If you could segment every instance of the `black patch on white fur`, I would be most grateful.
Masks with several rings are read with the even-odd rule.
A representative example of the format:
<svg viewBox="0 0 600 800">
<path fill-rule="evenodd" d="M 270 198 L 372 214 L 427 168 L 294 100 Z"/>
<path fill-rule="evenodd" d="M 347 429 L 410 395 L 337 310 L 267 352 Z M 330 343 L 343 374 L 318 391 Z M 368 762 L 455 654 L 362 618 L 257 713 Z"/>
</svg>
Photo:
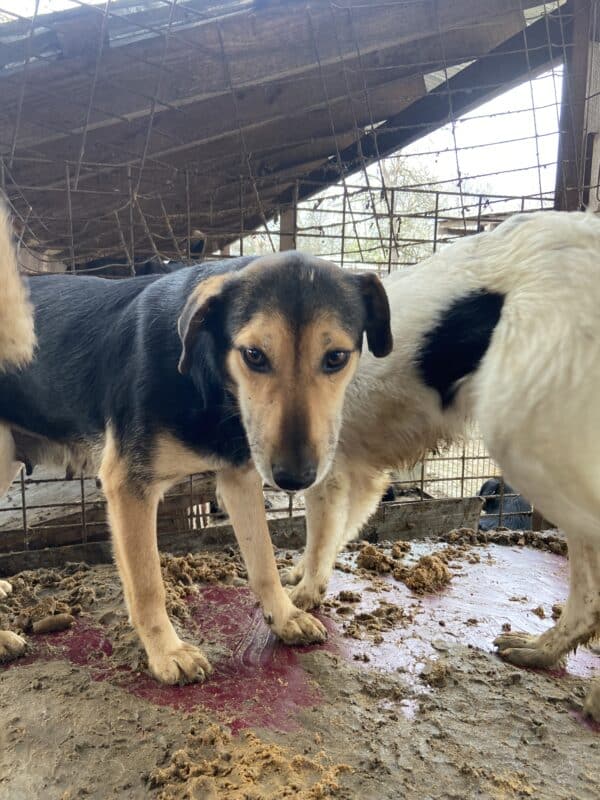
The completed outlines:
<svg viewBox="0 0 600 800">
<path fill-rule="evenodd" d="M 504 302 L 504 295 L 491 292 L 479 291 L 468 294 L 453 302 L 444 312 L 435 327 L 426 333 L 420 350 L 417 356 L 417 366 L 426 384 L 436 390 L 440 395 L 443 407 L 447 407 L 453 401 L 459 381 L 476 370 L 489 346 L 492 334 L 499 320 Z"/>
</svg>

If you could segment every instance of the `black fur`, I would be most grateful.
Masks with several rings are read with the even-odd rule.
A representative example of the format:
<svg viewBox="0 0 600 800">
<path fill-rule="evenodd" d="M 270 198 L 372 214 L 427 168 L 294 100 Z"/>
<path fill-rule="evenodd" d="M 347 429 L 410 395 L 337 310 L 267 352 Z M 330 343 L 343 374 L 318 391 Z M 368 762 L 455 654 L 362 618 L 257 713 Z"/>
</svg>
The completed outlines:
<svg viewBox="0 0 600 800">
<path fill-rule="evenodd" d="M 281 313 L 298 327 L 323 310 L 334 311 L 359 344 L 366 326 L 368 315 L 357 276 L 331 267 L 315 268 L 310 257 L 289 253 L 282 264 L 251 272 L 243 272 L 254 256 L 192 266 L 164 276 L 148 276 L 117 280 L 67 275 L 37 276 L 29 280 L 39 346 L 33 363 L 24 370 L 0 374 L 0 420 L 56 443 L 86 445 L 103 435 L 110 421 L 118 442 L 140 479 L 149 479 L 150 450 L 156 434 L 165 431 L 202 456 L 216 457 L 235 467 L 246 462 L 251 455 L 235 398 L 228 388 L 225 359 L 235 333 L 258 309 Z M 232 272 L 239 274 L 228 281 L 192 340 L 189 371 L 182 375 L 177 368 L 183 347 L 176 323 L 195 287 L 208 277 Z M 27 450 L 27 436 L 20 435 L 18 446 Z M 28 451 L 19 456 L 28 461 Z"/>
<path fill-rule="evenodd" d="M 483 515 L 480 519 L 479 526 L 480 530 L 488 531 L 497 528 L 500 524 L 500 509 L 502 509 L 502 526 L 514 530 L 532 530 L 532 505 L 518 493 L 505 481 L 503 491 L 500 479 L 492 478 L 483 483 L 478 493 L 481 497 L 485 498 L 483 506 Z"/>
<path fill-rule="evenodd" d="M 502 294 L 483 291 L 471 293 L 456 300 L 448 307 L 436 325 L 425 336 L 417 358 L 417 366 L 425 383 L 439 393 L 443 407 L 450 405 L 455 396 L 459 381 L 476 370 L 488 347 L 494 330 L 501 316 L 504 299 Z"/>
</svg>

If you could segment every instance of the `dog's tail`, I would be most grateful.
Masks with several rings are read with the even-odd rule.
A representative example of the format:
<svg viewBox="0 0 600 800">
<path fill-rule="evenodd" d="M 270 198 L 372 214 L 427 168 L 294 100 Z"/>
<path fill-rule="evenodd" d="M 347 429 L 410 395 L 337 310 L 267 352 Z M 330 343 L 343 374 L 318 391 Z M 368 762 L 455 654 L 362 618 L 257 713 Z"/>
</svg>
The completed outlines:
<svg viewBox="0 0 600 800">
<path fill-rule="evenodd" d="M 31 360 L 35 345 L 35 338 L 33 312 L 28 296 L 26 285 L 19 275 L 10 219 L 6 206 L 0 200 L 0 369 L 10 366 L 22 366 Z"/>
</svg>

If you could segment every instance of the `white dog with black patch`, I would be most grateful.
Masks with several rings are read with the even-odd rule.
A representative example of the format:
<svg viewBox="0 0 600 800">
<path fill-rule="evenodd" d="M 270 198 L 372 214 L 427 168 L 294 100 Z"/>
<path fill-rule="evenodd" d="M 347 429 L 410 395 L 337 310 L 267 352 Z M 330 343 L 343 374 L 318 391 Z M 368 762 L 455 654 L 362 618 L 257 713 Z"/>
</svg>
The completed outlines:
<svg viewBox="0 0 600 800">
<path fill-rule="evenodd" d="M 460 240 L 421 264 L 393 275 L 385 282 L 392 311 L 394 350 L 388 358 L 379 361 L 366 354 L 346 396 L 343 427 L 334 467 L 321 484 L 307 492 L 307 546 L 302 560 L 286 574 L 294 604 L 307 609 L 320 604 L 339 550 L 358 533 L 375 508 L 388 481 L 386 470 L 418 460 L 429 450 L 460 435 L 467 417 L 477 421 L 489 452 L 511 484 L 565 532 L 568 538 L 571 591 L 559 622 L 540 636 L 506 632 L 494 641 L 502 657 L 519 666 L 550 667 L 568 652 L 600 633 L 600 220 L 590 213 L 540 212 L 512 217 L 493 231 Z M 595 683 L 586 701 L 585 710 L 600 722 L 600 683 Z"/>
</svg>

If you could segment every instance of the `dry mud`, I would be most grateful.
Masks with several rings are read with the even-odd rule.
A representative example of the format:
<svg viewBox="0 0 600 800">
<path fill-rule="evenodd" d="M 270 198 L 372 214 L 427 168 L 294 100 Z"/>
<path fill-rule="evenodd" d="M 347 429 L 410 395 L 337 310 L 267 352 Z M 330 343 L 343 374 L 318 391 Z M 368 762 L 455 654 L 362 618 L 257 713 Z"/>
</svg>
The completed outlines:
<svg viewBox="0 0 600 800">
<path fill-rule="evenodd" d="M 600 781 L 600 732 L 581 718 L 580 708 L 597 655 L 582 649 L 565 673 L 522 671 L 502 662 L 490 652 L 493 634 L 511 622 L 535 631 L 548 626 L 566 591 L 564 556 L 555 548 L 523 542 L 480 543 L 463 532 L 444 541 L 379 548 L 357 544 L 341 561 L 322 614 L 331 635 L 326 647 L 289 650 L 272 641 L 244 585 L 245 572 L 235 551 L 163 559 L 170 611 L 185 638 L 203 642 L 216 674 L 205 686 L 159 689 L 145 674 L 145 660 L 126 619 L 119 582 L 113 567 L 70 565 L 62 570 L 35 570 L 13 578 L 14 594 L 0 603 L 0 625 L 25 632 L 31 647 L 26 657 L 0 669 L 0 797 L 12 800 L 39 798 L 135 798 L 252 800 L 346 798 L 596 798 Z M 31 632 L 35 622 L 58 613 L 76 617 L 70 630 L 38 636 Z M 424 564 L 447 578 L 411 590 L 405 577 Z M 511 558 L 522 560 L 523 579 L 506 570 Z"/>
</svg>

